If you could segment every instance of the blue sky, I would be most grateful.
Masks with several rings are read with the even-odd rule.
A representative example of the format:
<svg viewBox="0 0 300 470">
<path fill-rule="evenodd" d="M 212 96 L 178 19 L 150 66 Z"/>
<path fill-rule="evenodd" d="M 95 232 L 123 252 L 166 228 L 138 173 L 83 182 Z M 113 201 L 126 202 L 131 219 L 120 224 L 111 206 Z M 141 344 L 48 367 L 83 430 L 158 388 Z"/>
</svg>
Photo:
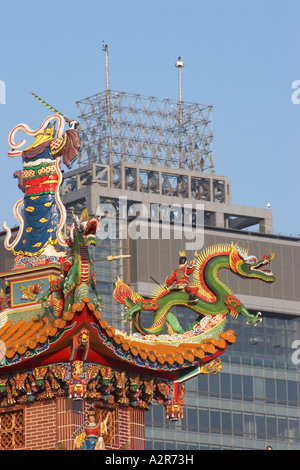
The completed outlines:
<svg viewBox="0 0 300 470">
<path fill-rule="evenodd" d="M 76 101 L 105 90 L 105 55 L 102 51 L 102 39 L 109 45 L 110 85 L 111 90 L 174 99 L 178 99 L 178 75 L 174 63 L 180 55 L 185 64 L 182 74 L 182 97 L 184 101 L 213 105 L 214 161 L 216 174 L 225 175 L 231 183 L 232 203 L 263 208 L 270 202 L 273 213 L 274 233 L 300 235 L 300 200 L 298 193 L 300 166 L 300 104 L 292 104 L 292 83 L 300 78 L 299 30 L 300 4 L 298 0 L 153 0 L 59 0 L 46 1 L 26 0 L 0 0 L 1 23 L 0 30 L 0 79 L 5 85 L 5 104 L 0 104 L 0 151 L 2 178 L 0 190 L 2 200 L 0 219 L 14 226 L 13 205 L 21 196 L 12 172 L 21 168 L 20 158 L 9 159 L 7 137 L 11 129 L 22 121 L 36 129 L 50 112 L 30 95 L 31 90 L 70 117 L 77 118 Z"/>
</svg>

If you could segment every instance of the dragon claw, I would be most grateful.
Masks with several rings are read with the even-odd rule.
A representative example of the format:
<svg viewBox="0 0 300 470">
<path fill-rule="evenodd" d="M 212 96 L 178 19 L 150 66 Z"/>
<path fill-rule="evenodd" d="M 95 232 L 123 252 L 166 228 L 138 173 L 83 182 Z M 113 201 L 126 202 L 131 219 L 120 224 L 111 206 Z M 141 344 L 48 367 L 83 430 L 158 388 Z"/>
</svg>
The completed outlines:
<svg viewBox="0 0 300 470">
<path fill-rule="evenodd" d="M 254 325 L 252 326 L 257 326 L 257 324 L 262 322 L 262 318 L 258 318 L 261 316 L 261 312 L 257 312 L 259 313 L 254 317 L 252 321 L 248 321 L 247 324 L 251 323 L 252 324 Z"/>
<path fill-rule="evenodd" d="M 125 321 L 132 321 L 132 311 L 131 313 L 129 309 L 125 309 L 124 313 L 121 315 L 124 317 Z"/>
</svg>

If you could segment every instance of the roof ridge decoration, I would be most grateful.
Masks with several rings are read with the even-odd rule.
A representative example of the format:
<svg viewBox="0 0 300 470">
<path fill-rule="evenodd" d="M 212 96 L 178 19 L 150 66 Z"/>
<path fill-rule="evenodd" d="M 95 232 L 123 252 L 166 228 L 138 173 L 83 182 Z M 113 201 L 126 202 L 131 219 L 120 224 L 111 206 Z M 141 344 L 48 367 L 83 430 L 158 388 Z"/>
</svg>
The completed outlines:
<svg viewBox="0 0 300 470">
<path fill-rule="evenodd" d="M 198 342 L 197 338 L 202 341 L 204 337 L 213 337 L 217 325 L 224 328 L 226 321 L 226 316 L 229 312 L 234 318 L 240 314 L 246 318 L 248 322 L 254 325 L 261 321 L 260 312 L 254 315 L 249 312 L 240 300 L 236 298 L 232 290 L 219 279 L 218 275 L 219 269 L 227 269 L 234 273 L 247 278 L 256 278 L 266 282 L 274 282 L 275 276 L 266 267 L 275 254 L 264 255 L 260 262 L 255 256 L 249 256 L 247 251 L 232 243 L 231 245 L 226 244 L 210 246 L 201 253 L 195 253 L 195 258 L 188 265 L 186 257 L 179 257 L 179 268 L 173 271 L 162 286 L 156 287 L 156 295 L 147 298 L 143 298 L 133 291 L 118 278 L 113 295 L 115 300 L 126 307 L 124 314 L 125 319 L 132 322 L 134 334 L 141 336 L 142 340 L 164 341 L 163 331 L 166 326 L 171 334 L 171 341 L 179 343 L 184 342 Z M 193 323 L 189 325 L 188 331 L 184 331 L 177 318 L 171 311 L 172 307 L 178 305 L 184 306 L 196 312 L 198 316 Z M 144 327 L 141 318 L 141 311 L 153 311 L 153 324 L 149 327 Z M 193 274 L 193 283 L 189 278 Z"/>
<path fill-rule="evenodd" d="M 41 298 L 42 304 L 45 304 L 53 292 L 57 292 L 59 296 L 56 303 L 57 310 L 56 315 L 71 309 L 74 304 L 81 303 L 82 299 L 89 296 L 89 286 L 91 286 L 96 296 L 95 305 L 97 309 L 103 307 L 103 302 L 97 290 L 96 281 L 88 251 L 88 246 L 97 244 L 96 236 L 96 232 L 98 224 L 98 218 L 94 217 L 90 218 L 86 209 L 82 212 L 80 220 L 76 215 L 73 215 L 74 223 L 71 229 L 71 235 L 66 242 L 71 250 L 71 256 L 64 266 L 64 277 L 50 285 L 48 290 Z"/>
<path fill-rule="evenodd" d="M 20 124 L 14 127 L 10 133 L 8 139 L 9 144 L 12 150 L 8 153 L 9 157 L 22 157 L 23 169 L 15 172 L 14 177 L 18 179 L 18 186 L 25 195 L 14 205 L 14 213 L 20 225 L 19 231 L 14 241 L 10 242 L 11 232 L 4 221 L 3 227 L 7 234 L 5 241 L 5 248 L 12 251 L 15 256 L 19 255 L 31 257 L 38 256 L 42 254 L 60 256 L 67 245 L 62 236 L 62 229 L 66 220 L 66 212 L 60 197 L 60 187 L 62 180 L 62 173 L 60 168 L 61 156 L 63 157 L 63 162 L 70 168 L 71 164 L 77 156 L 80 146 L 80 141 L 76 129 L 78 122 L 69 120 L 70 129 L 63 133 L 64 121 L 62 115 L 56 114 L 48 117 L 37 130 L 33 131 L 25 124 Z M 35 138 L 34 143 L 21 151 L 20 149 L 25 143 L 24 139 L 17 143 L 13 140 L 19 131 L 23 131 L 27 135 Z M 55 139 L 55 125 L 54 121 L 58 121 L 58 135 Z M 24 218 L 18 211 L 23 204 L 24 208 Z"/>
</svg>

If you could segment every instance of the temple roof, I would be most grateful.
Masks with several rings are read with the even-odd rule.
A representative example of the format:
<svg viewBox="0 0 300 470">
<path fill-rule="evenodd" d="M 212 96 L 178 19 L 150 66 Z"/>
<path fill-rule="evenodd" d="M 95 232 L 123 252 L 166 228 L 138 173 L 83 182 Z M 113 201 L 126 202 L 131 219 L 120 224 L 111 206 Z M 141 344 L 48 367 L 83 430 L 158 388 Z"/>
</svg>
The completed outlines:
<svg viewBox="0 0 300 470">
<path fill-rule="evenodd" d="M 27 321 L 22 319 L 14 323 L 8 320 L 0 330 L 0 342 L 4 343 L 5 357 L 5 367 L 29 361 L 33 356 L 40 356 L 40 362 L 43 355 L 51 356 L 71 345 L 72 339 L 79 329 L 84 326 L 90 333 L 90 349 L 96 353 L 112 359 L 124 361 L 129 364 L 148 369 L 161 370 L 174 370 L 210 360 L 224 352 L 228 344 L 234 343 L 236 334 L 231 330 L 220 333 L 218 339 L 210 338 L 203 339 L 200 343 L 187 342 L 177 345 L 168 344 L 158 341 L 154 342 L 137 339 L 111 326 L 106 320 L 102 320 L 101 314 L 88 298 L 84 298 L 82 303 L 73 305 L 71 310 L 63 313 L 62 317 L 51 322 L 47 316 L 40 319 L 34 317 Z M 62 358 L 66 361 L 66 355 Z"/>
</svg>

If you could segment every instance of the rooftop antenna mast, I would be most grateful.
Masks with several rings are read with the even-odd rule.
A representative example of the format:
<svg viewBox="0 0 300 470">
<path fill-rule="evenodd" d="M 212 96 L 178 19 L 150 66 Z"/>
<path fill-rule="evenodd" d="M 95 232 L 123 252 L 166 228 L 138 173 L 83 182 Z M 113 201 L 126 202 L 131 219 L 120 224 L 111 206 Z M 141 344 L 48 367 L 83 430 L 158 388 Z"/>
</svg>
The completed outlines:
<svg viewBox="0 0 300 470">
<path fill-rule="evenodd" d="M 109 78 L 109 60 L 108 49 L 108 45 L 103 42 L 105 41 L 102 41 L 102 49 L 105 53 L 105 57 L 106 79 L 106 102 L 107 122 L 109 131 L 108 140 L 108 164 L 111 165 L 112 163 L 112 152 L 111 131 L 111 122 L 110 103 L 110 99 Z"/>
<path fill-rule="evenodd" d="M 178 69 L 178 74 L 179 92 L 179 124 L 181 127 L 182 121 L 182 85 L 181 70 L 184 66 L 184 64 L 180 56 L 178 59 L 176 63 L 175 62 L 175 67 L 179 68 Z"/>
<path fill-rule="evenodd" d="M 178 166 L 180 163 L 180 153 L 182 149 L 181 133 L 182 119 L 182 83 L 181 70 L 184 66 L 184 64 L 179 55 L 177 62 L 175 63 L 175 67 L 178 68 L 178 76 L 179 92 L 179 96 L 178 117 L 179 130 L 178 135 L 178 145 L 179 149 L 178 158 Z"/>
<path fill-rule="evenodd" d="M 106 91 L 109 92 L 109 66 L 108 45 L 103 43 L 105 42 L 103 40 L 102 43 L 102 51 L 106 52 L 105 53 L 105 57 L 106 71 Z"/>
<path fill-rule="evenodd" d="M 175 67 L 179 68 L 178 69 L 178 73 L 179 89 L 179 100 L 181 103 L 182 99 L 182 85 L 181 74 L 181 70 L 184 66 L 184 64 L 180 57 L 178 57 L 178 59 L 176 63 L 175 62 Z"/>
</svg>

